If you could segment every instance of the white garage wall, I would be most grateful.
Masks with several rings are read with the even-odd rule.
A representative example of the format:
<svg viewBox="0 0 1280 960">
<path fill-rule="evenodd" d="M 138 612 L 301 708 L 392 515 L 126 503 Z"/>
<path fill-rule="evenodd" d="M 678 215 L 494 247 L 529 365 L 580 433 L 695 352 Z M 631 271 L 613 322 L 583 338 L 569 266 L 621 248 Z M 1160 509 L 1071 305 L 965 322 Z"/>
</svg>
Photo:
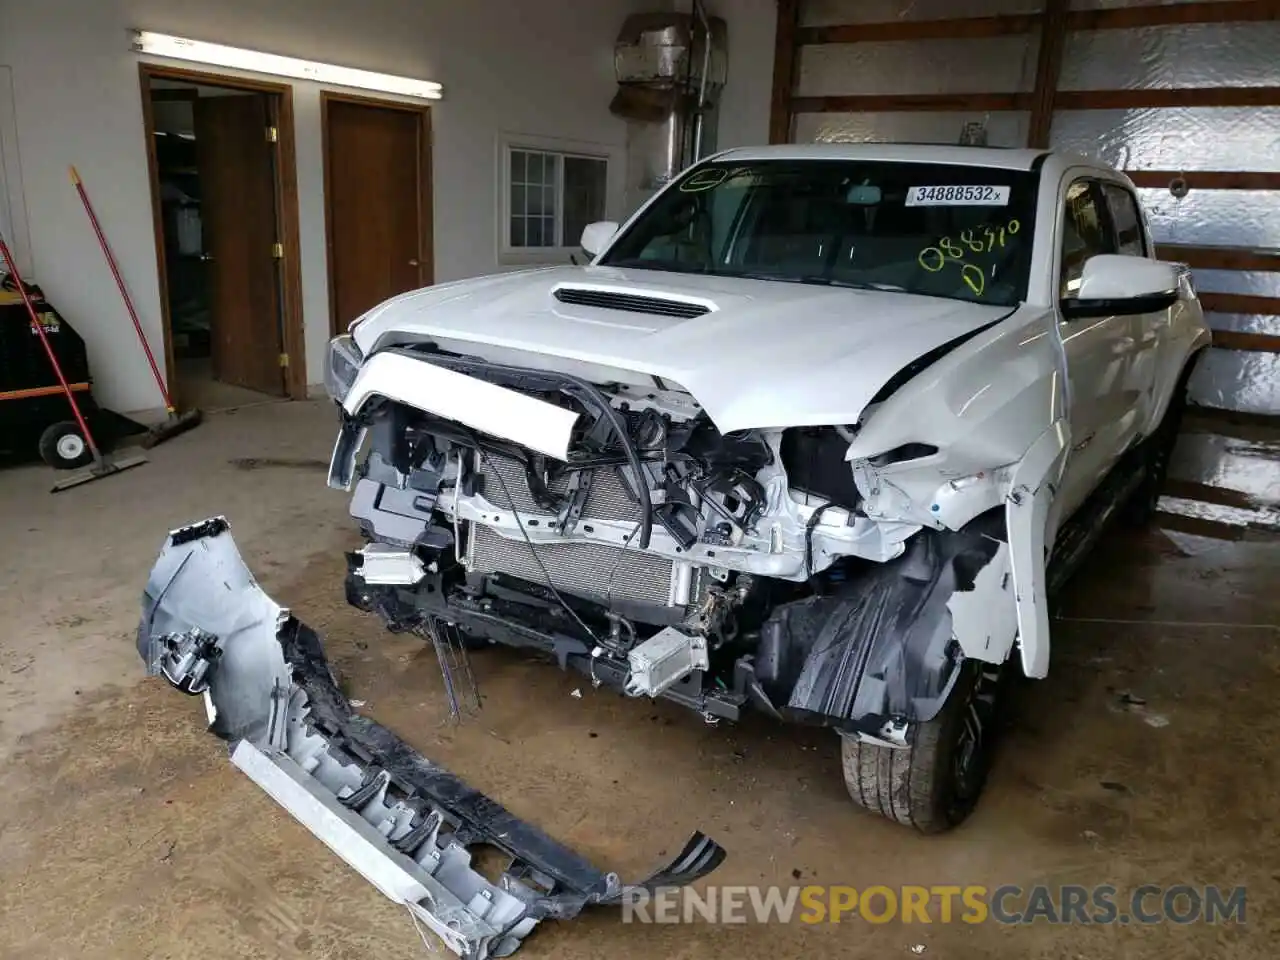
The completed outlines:
<svg viewBox="0 0 1280 960">
<path fill-rule="evenodd" d="M 777 11 L 776 0 L 707 0 L 708 13 L 726 20 L 728 37 L 727 83 L 721 97 L 716 147 L 722 149 L 740 146 L 755 146 L 768 143 L 768 135 Z"/>
<path fill-rule="evenodd" d="M 497 142 L 503 133 L 572 139 L 624 151 L 626 126 L 607 112 L 613 89 L 612 44 L 626 14 L 655 6 L 640 0 L 408 0 L 140 0 L 0 0 L 0 64 L 11 68 L 35 278 L 87 340 L 102 403 L 120 411 L 155 410 L 160 404 L 108 272 L 67 176 L 68 164 L 79 166 L 158 356 L 162 351 L 161 318 L 136 56 L 128 48 L 128 29 L 143 28 L 339 64 L 436 80 L 445 85 L 445 99 L 433 105 L 435 270 L 437 282 L 497 270 Z M 318 382 L 329 329 L 318 84 L 294 84 L 308 381 Z M 611 172 L 610 215 L 621 215 L 624 172 L 618 162 Z"/>
<path fill-rule="evenodd" d="M 25 272 L 31 270 L 29 229 L 25 206 L 12 85 L 12 70 L 0 65 L 0 230 L 20 271 Z"/>
</svg>

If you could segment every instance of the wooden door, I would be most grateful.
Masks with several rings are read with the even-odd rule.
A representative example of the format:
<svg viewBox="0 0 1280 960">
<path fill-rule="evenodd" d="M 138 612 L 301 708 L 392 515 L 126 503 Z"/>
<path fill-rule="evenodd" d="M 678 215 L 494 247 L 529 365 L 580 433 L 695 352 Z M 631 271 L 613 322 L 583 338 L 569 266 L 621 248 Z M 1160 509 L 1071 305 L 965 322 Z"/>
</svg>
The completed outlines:
<svg viewBox="0 0 1280 960">
<path fill-rule="evenodd" d="M 279 265 L 273 249 L 278 238 L 273 144 L 268 139 L 270 109 L 268 94 L 239 94 L 198 98 L 194 103 L 194 121 L 200 186 L 203 241 L 209 272 L 213 372 L 216 380 L 273 395 L 284 395 L 285 385 L 280 357 L 283 352 Z"/>
<path fill-rule="evenodd" d="M 430 280 L 422 229 L 430 187 L 424 181 L 426 140 L 425 111 L 331 98 L 325 98 L 327 220 L 333 330 L 339 332 L 368 309 L 397 294 L 420 287 Z"/>
</svg>

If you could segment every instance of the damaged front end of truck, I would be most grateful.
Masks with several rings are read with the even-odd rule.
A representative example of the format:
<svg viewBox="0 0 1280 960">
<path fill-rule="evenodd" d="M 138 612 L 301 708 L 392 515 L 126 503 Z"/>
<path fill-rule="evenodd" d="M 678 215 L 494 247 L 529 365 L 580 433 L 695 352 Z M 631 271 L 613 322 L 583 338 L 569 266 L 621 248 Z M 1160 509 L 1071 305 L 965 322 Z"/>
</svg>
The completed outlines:
<svg viewBox="0 0 1280 960">
<path fill-rule="evenodd" d="M 782 721 L 822 725 L 841 733 L 844 748 L 911 752 L 922 726 L 986 698 L 978 680 L 1020 646 L 1024 671 L 1038 677 L 1047 665 L 1044 559 L 1052 497 L 1067 446 L 1054 359 L 1026 330 L 1052 321 L 1031 315 L 1022 325 L 992 332 L 983 351 L 1021 353 L 1020 373 L 989 390 L 962 351 L 934 351 L 934 388 L 902 388 L 919 365 L 866 391 L 869 404 L 837 425 L 745 427 L 662 373 L 566 363 L 498 362 L 418 337 L 381 344 L 366 356 L 352 337 L 337 337 L 329 349 L 327 387 L 342 411 L 328 484 L 345 490 L 366 543 L 348 555 L 347 600 L 398 630 L 434 641 L 453 700 L 441 638 L 452 651 L 495 643 L 534 650 L 628 697 L 669 699 L 716 723 L 756 709 Z M 325 843 L 462 957 L 480 959 L 511 954 L 537 922 L 619 902 L 627 888 L 352 709 L 330 674 L 318 636 L 260 590 L 240 557 L 224 519 L 214 519 L 172 532 L 147 584 L 138 642 L 149 671 L 205 702 L 211 731 L 231 744 L 233 762 Z M 725 851 L 697 833 L 674 860 L 640 885 L 650 889 L 696 881 L 720 864 Z M 498 847 L 512 862 L 496 883 L 472 868 L 469 846 Z M 911 814 L 920 829 L 944 829 L 963 814 L 927 822 Z M 977 746 L 957 747 L 957 783 Z M 953 403 L 964 389 L 990 402 Z"/>
<path fill-rule="evenodd" d="M 616 371 L 608 381 L 554 369 L 493 362 L 427 343 L 392 345 L 364 358 L 352 338 L 342 337 L 332 348 L 330 390 L 344 409 L 329 484 L 352 491 L 351 511 L 368 543 L 348 556 L 347 599 L 397 630 L 456 631 L 468 646 L 490 642 L 535 649 L 628 696 L 670 698 L 714 722 L 755 708 L 779 719 L 824 725 L 867 742 L 902 746 L 908 725 L 933 719 L 948 696 L 966 657 L 1002 663 L 1015 641 L 1021 616 L 1035 617 L 1036 584 L 1029 577 L 1019 605 L 1008 530 L 1033 506 L 1062 449 L 1060 432 L 1047 432 L 1056 456 L 1035 478 L 1017 476 L 1018 461 L 1003 470 L 947 471 L 937 445 L 915 442 L 857 457 L 857 426 L 846 425 L 721 431 L 693 393 L 659 376 Z M 912 500 L 899 477 L 930 478 L 929 501 Z M 1026 495 L 1008 500 L 1015 485 Z"/>
</svg>

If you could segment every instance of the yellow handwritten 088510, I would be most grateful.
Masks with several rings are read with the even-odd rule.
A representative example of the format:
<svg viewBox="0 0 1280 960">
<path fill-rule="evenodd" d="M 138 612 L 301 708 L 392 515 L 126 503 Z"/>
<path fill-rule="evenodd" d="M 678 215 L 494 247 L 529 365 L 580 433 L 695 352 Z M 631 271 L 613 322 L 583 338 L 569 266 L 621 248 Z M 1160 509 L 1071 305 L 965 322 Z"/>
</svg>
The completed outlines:
<svg viewBox="0 0 1280 960">
<path fill-rule="evenodd" d="M 1003 249 L 1007 244 L 1008 238 L 1019 233 L 1021 223 L 1015 218 L 1000 227 L 988 226 L 962 231 L 959 236 L 959 243 L 945 236 L 935 245 L 922 249 L 918 256 L 919 265 L 928 272 L 938 272 L 945 268 L 948 261 L 959 262 L 965 260 L 966 256 L 992 252 L 998 248 Z M 962 264 L 962 276 L 966 284 L 976 296 L 981 296 L 985 288 L 985 274 L 980 266 L 967 262 Z"/>
</svg>

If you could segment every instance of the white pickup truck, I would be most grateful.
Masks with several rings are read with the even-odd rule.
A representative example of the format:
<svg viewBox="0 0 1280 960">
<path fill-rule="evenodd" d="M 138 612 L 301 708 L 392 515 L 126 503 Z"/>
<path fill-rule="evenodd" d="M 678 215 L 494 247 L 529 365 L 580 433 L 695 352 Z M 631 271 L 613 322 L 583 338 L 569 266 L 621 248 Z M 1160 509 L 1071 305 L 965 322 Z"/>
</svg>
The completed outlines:
<svg viewBox="0 0 1280 960">
<path fill-rule="evenodd" d="M 928 833 L 956 826 L 973 808 L 985 780 L 999 677 L 1009 664 L 1036 679 L 1051 669 L 1048 601 L 1114 513 L 1142 520 L 1152 509 L 1177 429 L 1189 368 L 1211 338 L 1186 270 L 1157 260 L 1132 184 L 1119 172 L 1083 157 L 1028 150 L 835 144 L 728 150 L 687 170 L 624 224 L 592 224 L 582 239 L 591 264 L 502 274 L 410 292 L 374 308 L 331 344 L 326 382 L 343 415 L 329 483 L 353 491 L 351 509 L 368 543 L 349 557 L 348 599 L 397 628 L 464 646 L 492 643 L 535 649 L 631 697 L 667 697 L 710 719 L 733 720 L 750 708 L 787 722 L 826 725 L 841 736 L 844 776 L 854 802 Z M 182 631 L 144 630 L 143 655 L 181 687 L 197 669 L 202 687 L 242 705 L 249 671 L 227 669 L 231 647 L 212 625 L 176 618 L 203 630 L 203 647 Z M 151 611 L 164 607 L 164 574 L 202 542 L 229 538 L 221 527 L 174 536 L 147 592 Z M 257 719 L 267 716 L 271 685 L 258 680 Z"/>
</svg>

